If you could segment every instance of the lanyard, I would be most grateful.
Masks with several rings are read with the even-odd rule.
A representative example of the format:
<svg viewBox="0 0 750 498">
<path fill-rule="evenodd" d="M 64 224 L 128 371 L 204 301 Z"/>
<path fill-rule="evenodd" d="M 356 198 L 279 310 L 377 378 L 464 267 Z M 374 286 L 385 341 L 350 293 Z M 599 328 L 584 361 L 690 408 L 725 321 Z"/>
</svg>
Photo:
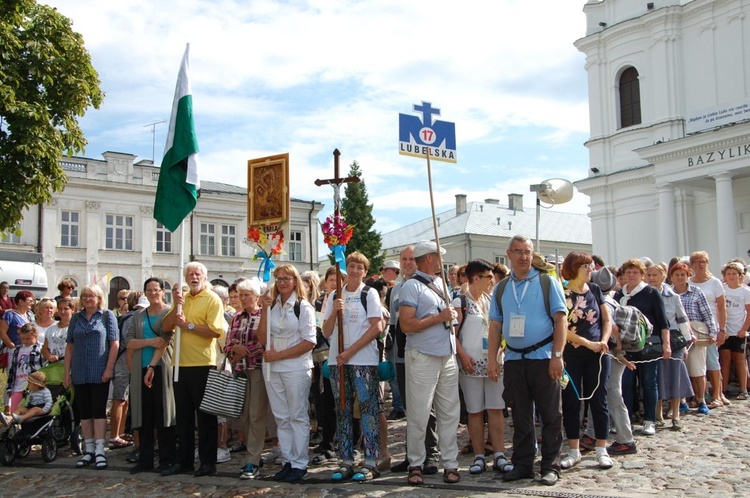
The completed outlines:
<svg viewBox="0 0 750 498">
<path fill-rule="evenodd" d="M 520 300 L 519 300 L 516 289 L 515 280 L 513 280 L 511 285 L 513 292 L 514 298 L 516 302 L 517 306 L 517 310 L 520 311 L 521 305 L 529 286 L 530 281 L 527 279 L 525 279 L 525 284 L 521 296 Z"/>
</svg>

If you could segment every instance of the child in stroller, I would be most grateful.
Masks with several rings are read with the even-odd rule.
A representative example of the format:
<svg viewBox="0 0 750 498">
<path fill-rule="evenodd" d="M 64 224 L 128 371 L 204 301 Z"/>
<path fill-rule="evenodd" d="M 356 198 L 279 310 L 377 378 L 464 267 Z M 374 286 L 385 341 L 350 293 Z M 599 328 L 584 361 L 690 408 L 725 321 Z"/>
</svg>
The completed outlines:
<svg viewBox="0 0 750 498">
<path fill-rule="evenodd" d="M 22 458 L 28 455 L 33 444 L 42 444 L 42 457 L 45 462 L 51 462 L 57 457 L 58 443 L 65 443 L 70 438 L 72 450 L 80 455 L 80 435 L 74 419 L 72 407 L 72 391 L 63 389 L 61 379 L 64 366 L 60 364 L 51 364 L 29 375 L 27 382 L 28 394 L 12 416 L 1 414 L 0 423 L 9 428 L 0 435 L 0 464 L 8 466 L 13 464 L 16 457 Z M 56 391 L 54 403 L 51 389 Z"/>
</svg>

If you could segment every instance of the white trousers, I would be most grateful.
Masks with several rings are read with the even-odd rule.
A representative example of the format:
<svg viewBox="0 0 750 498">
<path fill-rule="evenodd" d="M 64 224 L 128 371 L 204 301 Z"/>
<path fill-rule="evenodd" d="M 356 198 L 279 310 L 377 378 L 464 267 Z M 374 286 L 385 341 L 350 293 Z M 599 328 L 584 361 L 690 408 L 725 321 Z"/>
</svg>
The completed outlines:
<svg viewBox="0 0 750 498">
<path fill-rule="evenodd" d="M 310 422 L 308 411 L 309 407 L 308 399 L 312 378 L 312 373 L 310 369 L 290 372 L 272 372 L 265 380 L 267 394 L 272 412 L 277 425 L 277 435 L 282 456 L 286 462 L 290 463 L 292 468 L 299 469 L 306 469 L 309 461 L 308 453 Z"/>
<path fill-rule="evenodd" d="M 405 354 L 407 414 L 407 433 L 408 459 L 411 467 L 423 466 L 426 458 L 425 444 L 426 429 L 432 406 L 435 410 L 436 426 L 443 468 L 448 469 L 458 468 L 458 455 L 457 436 L 460 413 L 460 406 L 458 388 L 458 368 L 454 356 L 432 356 L 423 354 L 416 350 L 407 350 Z"/>
</svg>

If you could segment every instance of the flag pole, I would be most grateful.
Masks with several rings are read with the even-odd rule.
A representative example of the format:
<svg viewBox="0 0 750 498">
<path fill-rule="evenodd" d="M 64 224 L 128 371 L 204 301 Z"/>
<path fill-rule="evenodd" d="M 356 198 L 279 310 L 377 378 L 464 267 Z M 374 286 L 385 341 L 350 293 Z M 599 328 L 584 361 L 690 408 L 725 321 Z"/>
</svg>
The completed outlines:
<svg viewBox="0 0 750 498">
<path fill-rule="evenodd" d="M 185 249 L 185 224 L 184 219 L 180 224 L 180 243 L 178 269 L 179 275 L 178 280 L 179 292 L 182 293 L 184 273 Z M 180 353 L 181 347 L 181 327 L 176 327 L 175 349 L 174 360 L 174 382 L 179 381 Z M 182 314 L 182 305 L 176 305 L 176 314 Z"/>
<path fill-rule="evenodd" d="M 431 148 L 427 145 L 427 151 L 425 155 L 427 163 L 428 182 L 432 217 L 434 233 L 437 250 L 437 254 L 440 267 L 440 275 L 446 302 L 446 306 L 451 306 L 443 262 L 442 254 L 438 232 L 437 218 L 436 218 L 434 198 L 432 182 L 430 155 Z M 450 320 L 450 334 L 455 335 L 453 320 Z"/>
</svg>

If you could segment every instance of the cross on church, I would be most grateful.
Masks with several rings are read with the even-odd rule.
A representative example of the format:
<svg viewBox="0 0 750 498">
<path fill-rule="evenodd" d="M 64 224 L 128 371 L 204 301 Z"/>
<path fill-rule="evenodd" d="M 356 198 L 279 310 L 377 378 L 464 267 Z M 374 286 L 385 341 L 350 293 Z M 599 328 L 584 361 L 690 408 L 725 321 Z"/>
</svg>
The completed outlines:
<svg viewBox="0 0 750 498">
<path fill-rule="evenodd" d="M 334 178 L 321 180 L 320 178 L 314 182 L 316 186 L 331 185 L 334 189 L 334 218 L 338 219 L 340 215 L 340 188 L 343 183 L 355 183 L 360 182 L 360 178 L 356 176 L 352 176 L 344 178 L 340 177 L 339 172 L 339 161 L 340 151 L 336 148 L 333 152 L 334 158 Z M 344 368 L 343 364 L 339 366 L 339 389 L 340 405 L 342 410 L 346 410 L 345 381 Z M 343 312 L 338 310 L 337 315 L 338 335 L 337 333 L 338 345 L 338 353 L 341 354 L 344 348 L 343 325 Z M 336 297 L 342 296 L 341 281 L 342 279 L 340 266 L 338 261 L 335 262 L 336 272 Z M 330 364 L 328 368 L 334 368 Z"/>
</svg>

